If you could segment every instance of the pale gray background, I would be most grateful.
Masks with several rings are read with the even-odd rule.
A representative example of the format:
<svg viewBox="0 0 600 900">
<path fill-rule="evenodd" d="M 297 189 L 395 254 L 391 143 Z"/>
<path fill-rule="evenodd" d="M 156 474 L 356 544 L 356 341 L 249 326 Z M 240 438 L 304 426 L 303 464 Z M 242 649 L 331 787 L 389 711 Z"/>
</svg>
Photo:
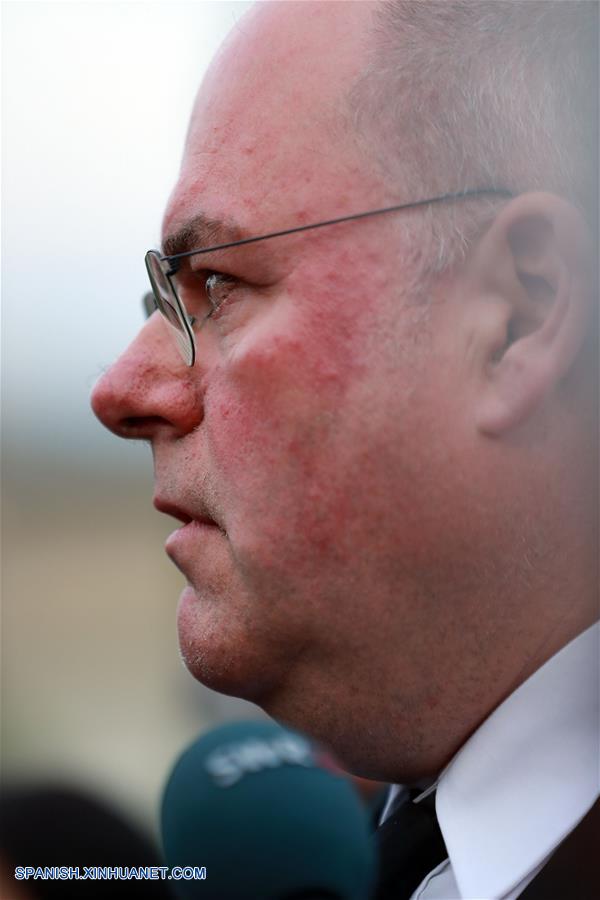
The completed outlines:
<svg viewBox="0 0 600 900">
<path fill-rule="evenodd" d="M 50 776 L 90 785 L 147 823 L 154 821 L 161 786 L 174 757 L 200 729 L 223 717 L 253 713 L 253 709 L 208 692 L 189 677 L 178 658 L 174 611 L 183 580 L 164 555 L 162 543 L 173 524 L 152 509 L 151 459 L 148 448 L 124 443 L 103 431 L 90 412 L 87 399 L 95 379 L 133 336 L 142 322 L 140 296 L 147 289 L 143 255 L 158 239 L 163 207 L 176 178 L 189 113 L 200 78 L 217 45 L 250 3 L 102 2 L 3 2 L 2 399 L 3 602 L 2 613 L 2 765 L 5 778 L 26 780 Z"/>
</svg>

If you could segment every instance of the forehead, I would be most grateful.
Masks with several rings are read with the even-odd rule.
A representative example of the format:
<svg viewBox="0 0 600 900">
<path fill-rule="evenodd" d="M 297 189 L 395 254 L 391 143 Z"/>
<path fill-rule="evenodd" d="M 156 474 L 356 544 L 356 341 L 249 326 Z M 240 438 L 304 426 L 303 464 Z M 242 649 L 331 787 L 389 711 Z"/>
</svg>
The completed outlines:
<svg viewBox="0 0 600 900">
<path fill-rule="evenodd" d="M 199 212 L 217 220 L 228 219 L 253 233 L 264 227 L 311 220 L 343 208 L 345 200 L 359 202 L 353 187 L 365 181 L 367 166 L 354 147 L 346 103 L 349 88 L 364 67 L 368 50 L 368 26 L 375 4 L 368 2 L 291 3 L 260 3 L 238 23 L 215 58 L 198 93 L 189 128 L 180 175 L 164 217 L 163 234 L 171 233 Z"/>
</svg>

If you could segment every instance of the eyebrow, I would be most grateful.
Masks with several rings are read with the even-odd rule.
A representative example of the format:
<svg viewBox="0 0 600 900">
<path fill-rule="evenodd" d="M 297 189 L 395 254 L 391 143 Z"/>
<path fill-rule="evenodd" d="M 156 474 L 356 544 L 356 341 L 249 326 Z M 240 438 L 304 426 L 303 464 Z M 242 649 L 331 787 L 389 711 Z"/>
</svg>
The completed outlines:
<svg viewBox="0 0 600 900">
<path fill-rule="evenodd" d="M 244 232 L 240 227 L 231 221 L 214 219 L 204 214 L 200 213 L 189 220 L 176 231 L 166 236 L 161 243 L 161 252 L 166 258 L 192 252 L 202 248 L 208 248 L 216 244 L 235 242 L 244 238 Z"/>
</svg>

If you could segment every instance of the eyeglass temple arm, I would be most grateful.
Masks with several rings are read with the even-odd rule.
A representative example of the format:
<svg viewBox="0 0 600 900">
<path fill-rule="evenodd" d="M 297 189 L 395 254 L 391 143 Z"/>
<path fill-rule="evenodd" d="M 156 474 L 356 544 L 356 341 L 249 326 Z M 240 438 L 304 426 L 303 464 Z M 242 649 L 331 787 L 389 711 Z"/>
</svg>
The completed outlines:
<svg viewBox="0 0 600 900">
<path fill-rule="evenodd" d="M 419 207 L 438 202 L 460 199 L 466 197 L 487 194 L 509 197 L 513 196 L 511 191 L 501 188 L 480 188 L 466 191 L 451 193 L 428 199 L 386 207 L 323 221 L 315 224 L 303 225 L 275 232 L 238 240 L 204 248 L 188 251 L 170 256 L 162 256 L 161 261 L 173 262 L 183 258 L 249 244 L 271 238 L 293 234 L 307 230 L 311 230 L 345 222 L 406 209 Z M 175 272 L 177 267 L 171 273 Z"/>
</svg>

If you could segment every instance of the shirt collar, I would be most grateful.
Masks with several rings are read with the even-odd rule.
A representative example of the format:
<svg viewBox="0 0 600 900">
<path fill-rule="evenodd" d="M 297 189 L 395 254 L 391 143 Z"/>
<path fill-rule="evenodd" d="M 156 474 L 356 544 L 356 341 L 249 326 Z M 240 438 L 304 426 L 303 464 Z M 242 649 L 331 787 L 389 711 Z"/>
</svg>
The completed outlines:
<svg viewBox="0 0 600 900">
<path fill-rule="evenodd" d="M 596 623 L 560 650 L 515 691 L 482 723 L 440 775 L 435 808 L 461 897 L 501 897 L 533 870 L 582 819 L 599 794 L 600 728 L 599 644 L 600 625 Z"/>
</svg>

